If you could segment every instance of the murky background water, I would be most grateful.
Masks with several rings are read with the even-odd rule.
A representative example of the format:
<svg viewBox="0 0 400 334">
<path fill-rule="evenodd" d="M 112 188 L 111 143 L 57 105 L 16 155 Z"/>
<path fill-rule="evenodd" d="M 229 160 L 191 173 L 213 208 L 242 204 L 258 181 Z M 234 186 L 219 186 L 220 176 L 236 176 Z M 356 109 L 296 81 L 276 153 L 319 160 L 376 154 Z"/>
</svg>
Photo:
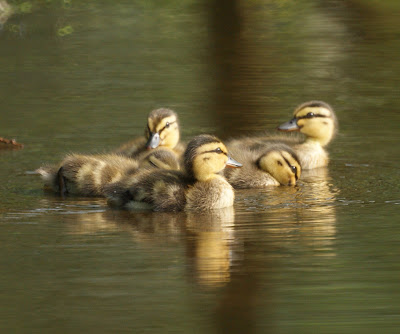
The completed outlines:
<svg viewBox="0 0 400 334">
<path fill-rule="evenodd" d="M 128 332 L 175 333 L 396 333 L 400 325 L 400 226 L 399 153 L 400 19 L 398 2 L 350 1 L 190 1 L 85 1 L 13 1 L 16 11 L 12 16 L 0 15 L 0 137 L 15 138 L 26 146 L 20 151 L 0 151 L 0 306 L 0 329 L 12 333 Z M 164 105 L 178 111 L 184 140 L 198 133 L 211 132 L 225 138 L 274 128 L 289 118 L 296 105 L 311 98 L 325 100 L 336 109 L 341 130 L 329 149 L 332 160 L 329 168 L 305 173 L 298 187 L 238 191 L 235 206 L 214 214 L 134 213 L 108 210 L 104 199 L 68 198 L 64 200 L 44 194 L 39 177 L 30 173 L 42 164 L 59 161 L 66 152 L 104 152 L 143 132 L 148 111 Z"/>
</svg>

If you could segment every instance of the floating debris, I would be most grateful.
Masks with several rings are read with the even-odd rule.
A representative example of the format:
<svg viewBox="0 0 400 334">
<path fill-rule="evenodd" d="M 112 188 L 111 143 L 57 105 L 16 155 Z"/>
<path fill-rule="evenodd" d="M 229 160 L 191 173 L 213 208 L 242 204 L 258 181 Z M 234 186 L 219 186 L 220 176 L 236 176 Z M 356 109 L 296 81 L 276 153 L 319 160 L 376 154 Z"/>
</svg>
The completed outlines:
<svg viewBox="0 0 400 334">
<path fill-rule="evenodd" d="M 23 144 L 18 143 L 15 139 L 11 139 L 11 140 L 0 137 L 0 149 L 21 149 L 23 148 Z"/>
</svg>

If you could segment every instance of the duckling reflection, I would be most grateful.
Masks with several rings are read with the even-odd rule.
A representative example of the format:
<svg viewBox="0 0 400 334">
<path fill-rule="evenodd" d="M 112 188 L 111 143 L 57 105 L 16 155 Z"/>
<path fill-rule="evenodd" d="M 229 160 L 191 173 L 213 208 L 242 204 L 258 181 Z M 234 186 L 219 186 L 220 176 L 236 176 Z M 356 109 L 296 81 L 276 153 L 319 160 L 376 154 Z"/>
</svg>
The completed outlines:
<svg viewBox="0 0 400 334">
<path fill-rule="evenodd" d="M 184 244 L 186 250 L 185 254 L 188 262 L 189 276 L 199 285 L 208 288 L 220 287 L 230 281 L 232 265 L 240 258 L 241 246 L 235 238 L 234 227 L 235 213 L 233 207 L 225 208 L 204 213 L 184 212 L 173 213 L 169 212 L 133 212 L 109 209 L 103 212 L 88 212 L 84 214 L 72 214 L 66 217 L 67 223 L 67 233 L 79 235 L 92 235 L 100 233 L 103 237 L 106 233 L 124 232 L 129 234 L 133 241 L 151 249 L 153 252 L 155 247 L 163 247 L 167 244 L 174 245 Z"/>
<path fill-rule="evenodd" d="M 190 263 L 191 276 L 200 285 L 204 287 L 210 288 L 223 286 L 230 281 L 232 266 L 240 246 L 235 240 L 234 227 L 235 213 L 233 207 L 226 208 L 212 211 L 207 213 L 195 214 L 191 212 L 187 212 L 186 229 L 187 256 Z"/>
<path fill-rule="evenodd" d="M 246 190 L 237 192 L 237 210 L 246 211 L 250 221 L 256 221 L 260 222 L 256 232 L 264 235 L 268 242 L 278 248 L 289 248 L 303 245 L 304 249 L 312 250 L 316 256 L 335 256 L 334 246 L 336 235 L 336 212 L 335 208 L 336 198 L 339 192 L 333 185 L 327 168 L 320 168 L 303 172 L 300 186 L 295 188 L 270 187 L 258 192 L 256 198 L 253 192 Z"/>
<path fill-rule="evenodd" d="M 128 233 L 136 243 L 147 245 L 152 247 L 156 245 L 165 245 L 166 242 L 177 242 L 180 240 L 184 230 L 185 216 L 180 213 L 174 213 L 162 212 L 155 214 L 148 212 L 137 212 L 134 214 L 126 211 L 114 210 L 106 210 L 102 212 L 95 212 L 82 215 L 71 215 L 71 220 L 67 227 L 70 234 L 89 234 L 113 232 L 117 231 L 121 232 Z"/>
<path fill-rule="evenodd" d="M 157 147 L 162 147 L 172 149 L 176 154 L 181 155 L 184 150 L 184 145 L 179 144 L 180 134 L 178 118 L 177 114 L 173 110 L 165 108 L 160 108 L 149 112 L 147 124 L 145 131 L 145 136 L 136 138 L 120 146 L 115 152 L 129 157 L 135 157 L 149 149 L 153 149 Z"/>
</svg>

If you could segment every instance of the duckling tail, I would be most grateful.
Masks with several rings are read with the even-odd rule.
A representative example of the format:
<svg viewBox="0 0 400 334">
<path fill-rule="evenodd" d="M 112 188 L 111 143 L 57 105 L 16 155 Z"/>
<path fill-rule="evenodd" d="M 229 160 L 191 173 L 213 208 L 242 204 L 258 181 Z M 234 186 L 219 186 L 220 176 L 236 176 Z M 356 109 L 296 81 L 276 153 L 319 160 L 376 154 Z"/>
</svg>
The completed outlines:
<svg viewBox="0 0 400 334">
<path fill-rule="evenodd" d="M 56 182 L 56 178 L 58 170 L 57 169 L 55 166 L 45 165 L 34 171 L 41 176 L 45 184 L 45 186 L 52 188 L 55 186 Z"/>
<path fill-rule="evenodd" d="M 44 182 L 45 189 L 49 190 L 50 189 L 58 193 L 62 196 L 65 196 L 68 192 L 67 187 L 66 180 L 63 174 L 63 169 L 62 167 L 58 169 L 54 166 L 47 165 L 39 168 L 35 172 L 41 176 Z"/>
</svg>

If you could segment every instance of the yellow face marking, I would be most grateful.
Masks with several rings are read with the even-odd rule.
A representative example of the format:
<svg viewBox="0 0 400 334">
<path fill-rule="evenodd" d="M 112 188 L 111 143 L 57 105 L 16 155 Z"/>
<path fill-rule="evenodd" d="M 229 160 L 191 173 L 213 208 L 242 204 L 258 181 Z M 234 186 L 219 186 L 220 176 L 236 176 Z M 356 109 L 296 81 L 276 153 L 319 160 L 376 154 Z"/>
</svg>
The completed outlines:
<svg viewBox="0 0 400 334">
<path fill-rule="evenodd" d="M 147 139 L 150 135 L 149 131 L 153 133 L 158 133 L 160 137 L 160 141 L 159 146 L 168 147 L 172 149 L 178 144 L 180 137 L 179 128 L 176 116 L 172 115 L 162 119 L 158 122 L 153 118 L 148 117 L 148 127 L 145 132 Z"/>
<path fill-rule="evenodd" d="M 193 161 L 193 168 L 194 174 L 197 180 L 204 181 L 213 178 L 219 172 L 224 169 L 228 160 L 227 151 L 225 145 L 220 142 L 214 142 L 212 143 L 204 144 L 197 149 L 196 155 Z M 220 147 L 221 153 L 214 151 Z"/>
<path fill-rule="evenodd" d="M 228 151 L 225 145 L 221 142 L 214 142 L 206 144 L 205 144 L 201 146 L 197 149 L 197 154 L 204 154 L 207 152 L 217 150 L 215 149 L 220 148 L 223 153 L 221 154 L 227 155 Z"/>
<path fill-rule="evenodd" d="M 267 154 L 260 159 L 259 165 L 261 169 L 267 172 L 274 178 L 282 185 L 288 185 L 295 186 L 298 176 L 299 178 L 301 173 L 301 168 L 299 163 L 292 156 L 292 155 L 285 151 L 272 151 Z M 296 169 L 292 168 L 295 167 Z"/>
<path fill-rule="evenodd" d="M 298 117 L 297 124 L 300 128 L 299 131 L 307 136 L 311 140 L 319 142 L 323 146 L 327 144 L 331 140 L 334 135 L 335 129 L 335 123 L 334 118 L 330 110 L 323 107 L 305 107 L 294 114 L 297 119 Z M 307 118 L 309 112 L 323 117 L 313 117 Z"/>
<path fill-rule="evenodd" d="M 169 129 L 169 128 L 166 127 L 167 123 L 169 123 L 171 127 L 176 124 L 176 117 L 173 115 L 171 115 L 171 116 L 163 118 L 159 123 L 155 125 L 155 128 L 153 132 L 158 132 L 165 128 L 165 129 L 163 132 Z M 153 129 L 153 127 L 150 127 L 150 129 Z M 162 134 L 161 132 L 160 137 Z"/>
<path fill-rule="evenodd" d="M 148 118 L 148 128 L 151 130 L 149 131 L 155 132 L 153 131 L 154 127 L 154 122 L 152 118 Z"/>
</svg>

